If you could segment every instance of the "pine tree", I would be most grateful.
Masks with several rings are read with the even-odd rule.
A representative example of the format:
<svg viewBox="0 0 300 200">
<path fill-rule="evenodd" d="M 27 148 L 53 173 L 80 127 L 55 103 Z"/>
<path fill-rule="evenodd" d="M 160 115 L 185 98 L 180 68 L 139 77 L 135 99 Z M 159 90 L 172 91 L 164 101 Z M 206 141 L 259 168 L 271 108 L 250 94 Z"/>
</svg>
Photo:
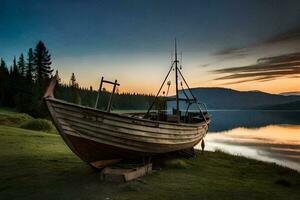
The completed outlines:
<svg viewBox="0 0 300 200">
<path fill-rule="evenodd" d="M 14 57 L 12 67 L 11 65 L 9 80 L 8 79 L 9 84 L 9 88 L 8 90 L 10 98 L 11 104 L 12 105 L 17 105 L 19 101 L 19 94 L 21 89 L 20 86 L 22 85 L 20 81 L 21 79 L 20 75 L 20 71 L 17 64 L 16 59 L 16 57 Z"/>
<path fill-rule="evenodd" d="M 14 78 L 18 78 L 20 73 L 19 74 L 19 70 L 18 66 L 16 62 L 16 58 L 14 55 L 13 64 L 11 68 L 11 73 Z"/>
<path fill-rule="evenodd" d="M 31 47 L 28 51 L 27 59 L 26 72 L 26 79 L 31 80 L 33 80 L 34 64 L 34 57 L 32 48 Z"/>
<path fill-rule="evenodd" d="M 16 90 L 16 92 L 14 96 L 14 100 L 16 107 L 16 109 L 20 112 L 29 112 L 30 108 L 29 110 L 29 98 L 31 98 L 29 90 L 31 89 L 30 86 L 25 77 L 26 69 L 26 65 L 25 61 L 24 56 L 22 53 L 19 57 L 17 66 L 18 70 L 13 70 L 18 72 L 12 81 L 14 81 L 14 84 L 16 84 L 15 92 Z M 13 69 L 15 69 L 16 68 L 15 59 L 14 60 L 14 64 Z"/>
<path fill-rule="evenodd" d="M 9 74 L 8 70 L 6 66 L 6 64 L 2 58 L 0 60 L 0 105 L 6 105 L 7 97 L 8 94 L 7 93 L 8 82 Z"/>
<path fill-rule="evenodd" d="M 35 78 L 37 82 L 40 86 L 44 84 L 51 76 L 53 71 L 53 69 L 51 69 L 51 56 L 49 53 L 49 52 L 42 41 L 39 41 L 36 46 L 34 52 L 34 58 L 35 74 Z"/>
<path fill-rule="evenodd" d="M 1 57 L 0 62 L 0 78 L 4 78 L 4 76 L 7 76 L 9 72 L 5 62 Z"/>
<path fill-rule="evenodd" d="M 76 81 L 75 75 L 73 72 L 70 79 L 69 85 L 71 88 L 71 102 L 78 104 L 82 103 L 81 102 L 81 100 L 78 92 L 79 88 L 79 86 L 77 82 Z"/>
<path fill-rule="evenodd" d="M 48 113 L 46 106 L 42 98 L 43 95 L 47 86 L 49 80 L 52 75 L 53 69 L 51 69 L 51 56 L 49 52 L 42 41 L 39 41 L 36 46 L 33 53 L 34 57 L 34 74 L 35 86 L 34 90 L 35 98 L 36 99 L 34 105 L 34 116 L 39 117 L 45 117 L 49 114 Z"/>
<path fill-rule="evenodd" d="M 1 58 L 0 61 L 0 70 L 7 71 L 8 72 L 5 61 Z"/>
<path fill-rule="evenodd" d="M 28 52 L 27 63 L 25 63 L 24 58 L 22 53 L 21 55 L 18 63 L 20 71 L 23 76 L 20 79 L 20 84 L 19 88 L 20 90 L 17 96 L 16 100 L 16 107 L 18 111 L 27 113 L 32 114 L 33 114 L 33 110 L 36 105 L 37 104 L 39 99 L 39 95 L 38 91 L 35 86 L 33 80 L 33 75 L 32 77 L 33 71 L 33 66 L 34 58 L 33 53 L 31 48 Z M 24 71 L 23 69 L 24 66 Z"/>
<path fill-rule="evenodd" d="M 73 73 L 72 73 L 69 84 L 71 87 L 77 87 L 76 84 L 77 86 L 76 81 L 75 74 Z"/>
<path fill-rule="evenodd" d="M 59 76 L 58 70 L 56 70 L 55 74 L 57 82 L 57 84 L 60 84 L 61 80 Z"/>
<path fill-rule="evenodd" d="M 22 53 L 19 58 L 18 63 L 19 72 L 21 76 L 25 76 L 26 70 L 26 66 L 23 53 Z"/>
</svg>

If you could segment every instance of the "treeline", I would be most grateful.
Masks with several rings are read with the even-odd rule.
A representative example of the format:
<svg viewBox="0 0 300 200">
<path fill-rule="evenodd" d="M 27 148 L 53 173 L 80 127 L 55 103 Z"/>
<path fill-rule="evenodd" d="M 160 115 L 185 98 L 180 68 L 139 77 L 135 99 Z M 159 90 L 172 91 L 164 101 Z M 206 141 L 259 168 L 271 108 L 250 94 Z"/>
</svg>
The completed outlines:
<svg viewBox="0 0 300 200">
<path fill-rule="evenodd" d="M 18 110 L 16 111 L 28 113 L 32 115 L 42 117 L 47 115 L 47 112 L 41 100 L 44 91 L 52 75 L 53 70 L 51 67 L 51 56 L 49 52 L 42 41 L 39 41 L 34 49 L 30 48 L 25 57 L 22 52 L 17 60 L 15 56 L 11 65 L 9 68 L 2 58 L 0 60 L 0 106 L 14 107 Z"/>
<path fill-rule="evenodd" d="M 0 106 L 16 108 L 17 111 L 27 113 L 37 117 L 46 117 L 48 114 L 47 110 L 42 100 L 43 95 L 50 80 L 53 75 L 53 69 L 51 66 L 51 56 L 48 49 L 47 49 L 42 41 L 39 41 L 33 50 L 31 47 L 26 54 L 21 53 L 18 58 L 14 57 L 12 63 L 9 67 L 1 57 L 0 62 Z M 74 73 L 72 73 L 69 84 L 65 84 L 59 83 L 55 91 L 55 97 L 60 99 L 90 107 L 94 107 L 96 100 L 97 92 L 91 88 L 83 88 L 78 85 Z M 140 109 L 142 110 L 147 109 L 155 97 L 151 95 L 124 93 L 116 93 L 113 97 L 112 109 Z M 110 93 L 104 90 L 100 94 L 98 109 L 105 109 L 110 95 Z"/>
<path fill-rule="evenodd" d="M 54 95 L 59 98 L 73 103 L 80 104 L 84 106 L 93 107 L 95 106 L 98 92 L 90 88 L 82 88 L 78 87 L 77 89 L 75 85 L 69 84 L 60 84 L 56 87 Z M 129 93 L 115 93 L 112 98 L 112 110 L 147 110 L 154 99 L 153 95 Z M 100 94 L 98 104 L 98 109 L 105 110 L 107 106 L 111 93 L 104 90 Z"/>
</svg>

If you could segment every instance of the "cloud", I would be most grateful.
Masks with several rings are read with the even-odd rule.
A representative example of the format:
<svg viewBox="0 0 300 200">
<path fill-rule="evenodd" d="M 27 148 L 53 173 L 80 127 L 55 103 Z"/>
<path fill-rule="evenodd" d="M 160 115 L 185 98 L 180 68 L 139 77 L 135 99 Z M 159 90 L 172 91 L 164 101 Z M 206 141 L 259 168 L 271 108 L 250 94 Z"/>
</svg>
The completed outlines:
<svg viewBox="0 0 300 200">
<path fill-rule="evenodd" d="M 271 38 L 265 41 L 265 43 L 272 43 L 283 42 L 291 40 L 300 40 L 300 25 L 290 30 L 274 36 L 274 37 Z"/>
<path fill-rule="evenodd" d="M 268 46 L 269 45 L 280 44 L 288 42 L 292 42 L 291 45 L 300 45 L 300 25 L 297 26 L 289 30 L 276 35 L 268 39 L 251 45 L 244 47 L 234 47 L 226 48 L 217 52 L 214 54 L 215 56 L 232 57 L 240 57 L 247 56 L 251 50 L 255 49 L 258 47 Z M 292 43 L 296 41 L 296 44 Z"/>
<path fill-rule="evenodd" d="M 240 57 L 238 58 L 244 57 L 248 55 L 248 48 L 244 47 L 245 48 L 227 48 L 217 52 L 214 54 L 215 56 L 230 57 L 230 58 L 235 57 Z"/>
<path fill-rule="evenodd" d="M 200 65 L 200 67 L 207 67 L 211 65 L 210 63 L 208 63 Z"/>
<path fill-rule="evenodd" d="M 228 48 L 224 49 L 215 53 L 215 55 L 222 55 L 220 56 L 225 55 L 232 54 L 240 50 L 240 48 Z"/>
<path fill-rule="evenodd" d="M 247 47 L 235 48 L 227 48 L 215 53 L 215 56 L 230 59 L 256 55 L 255 57 L 266 55 L 277 55 L 275 56 L 267 56 L 258 58 L 256 63 L 251 65 L 234 67 L 218 69 L 211 71 L 215 74 L 223 75 L 213 80 L 235 80 L 224 84 L 234 84 L 246 82 L 257 81 L 267 81 L 282 77 L 295 78 L 299 78 L 298 74 L 300 74 L 300 25 L 290 30 L 274 36 L 267 40 L 251 45 Z"/>
<path fill-rule="evenodd" d="M 241 80 L 228 82 L 221 85 L 229 85 L 242 83 L 247 82 L 259 81 L 258 82 L 270 81 L 275 79 L 279 76 L 271 76 L 273 77 L 267 76 L 264 76 L 256 78 L 252 78 L 245 80 L 246 79 Z"/>
<path fill-rule="evenodd" d="M 287 54 L 278 56 L 259 58 L 256 64 L 245 66 L 239 67 L 225 68 L 212 71 L 213 73 L 218 74 L 228 74 L 217 78 L 214 80 L 224 80 L 241 79 L 245 79 L 241 80 L 231 83 L 231 84 L 235 83 L 239 83 L 253 81 L 258 81 L 256 80 L 263 81 L 270 80 L 276 78 L 286 76 L 294 76 L 300 73 L 300 51 L 295 53 Z"/>
</svg>

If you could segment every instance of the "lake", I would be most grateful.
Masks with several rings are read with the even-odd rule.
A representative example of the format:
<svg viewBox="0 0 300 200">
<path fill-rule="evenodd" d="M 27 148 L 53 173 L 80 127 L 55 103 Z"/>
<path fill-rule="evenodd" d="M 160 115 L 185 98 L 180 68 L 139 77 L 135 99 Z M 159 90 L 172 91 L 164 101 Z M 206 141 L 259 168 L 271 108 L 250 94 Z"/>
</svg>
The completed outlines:
<svg viewBox="0 0 300 200">
<path fill-rule="evenodd" d="M 255 111 L 249 110 L 245 111 L 233 110 L 214 110 L 210 112 L 212 120 L 209 132 L 205 138 L 206 146 L 206 150 L 220 150 L 231 154 L 240 155 L 259 160 L 276 163 L 280 165 L 288 167 L 300 171 L 300 111 Z M 200 148 L 199 144 L 196 148 Z"/>
</svg>

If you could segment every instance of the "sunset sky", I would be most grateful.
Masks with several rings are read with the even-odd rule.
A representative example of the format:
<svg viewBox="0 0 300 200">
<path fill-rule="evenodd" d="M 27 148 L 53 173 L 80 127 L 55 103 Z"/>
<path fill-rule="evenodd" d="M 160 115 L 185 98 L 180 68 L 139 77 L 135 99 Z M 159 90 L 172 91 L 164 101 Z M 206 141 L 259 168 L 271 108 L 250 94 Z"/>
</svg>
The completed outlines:
<svg viewBox="0 0 300 200">
<path fill-rule="evenodd" d="M 63 81 L 68 82 L 72 72 L 74 72 L 81 86 L 98 88 L 101 76 L 111 80 L 117 79 L 121 84 L 120 91 L 155 93 L 167 72 L 171 62 L 171 54 L 176 36 L 179 50 L 183 52 L 183 73 L 192 87 L 225 87 L 240 90 L 259 90 L 272 93 L 277 93 L 293 91 L 300 91 L 300 1 L 277 1 L 273 0 L 257 1 L 253 0 L 225 1 L 191 1 L 175 0 L 171 1 L 129 0 L 110 1 L 92 0 L 83 1 L 74 0 L 70 1 L 56 0 L 0 0 L 0 57 L 10 64 L 14 56 L 19 56 L 22 52 L 26 54 L 28 48 L 34 47 L 38 40 L 42 40 L 49 49 L 53 60 L 53 68 L 58 70 Z"/>
</svg>

